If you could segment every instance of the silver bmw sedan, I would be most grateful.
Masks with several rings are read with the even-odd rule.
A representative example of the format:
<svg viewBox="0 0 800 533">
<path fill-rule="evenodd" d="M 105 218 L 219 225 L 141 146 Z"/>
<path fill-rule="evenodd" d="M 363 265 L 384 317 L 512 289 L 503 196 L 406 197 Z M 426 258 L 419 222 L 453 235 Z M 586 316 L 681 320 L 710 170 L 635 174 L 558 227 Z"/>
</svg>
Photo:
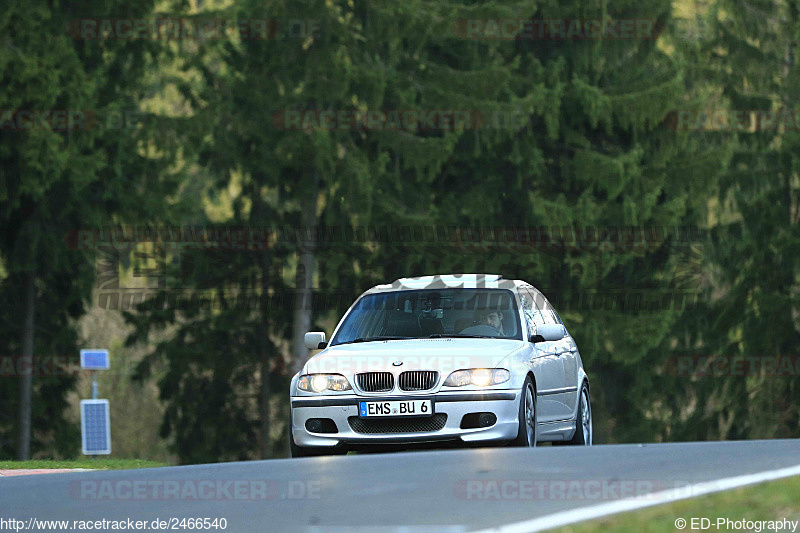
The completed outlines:
<svg viewBox="0 0 800 533">
<path fill-rule="evenodd" d="M 323 350 L 311 358 L 291 381 L 290 448 L 293 457 L 342 453 L 363 448 L 393 449 L 425 443 L 445 445 L 449 443 L 504 444 L 533 447 L 540 442 L 592 445 L 592 416 L 588 380 L 577 346 L 558 314 L 541 292 L 526 282 L 487 274 L 461 274 L 399 279 L 390 284 L 375 286 L 360 296 L 341 319 L 328 342 L 324 332 L 309 332 L 304 336 L 307 348 Z"/>
</svg>

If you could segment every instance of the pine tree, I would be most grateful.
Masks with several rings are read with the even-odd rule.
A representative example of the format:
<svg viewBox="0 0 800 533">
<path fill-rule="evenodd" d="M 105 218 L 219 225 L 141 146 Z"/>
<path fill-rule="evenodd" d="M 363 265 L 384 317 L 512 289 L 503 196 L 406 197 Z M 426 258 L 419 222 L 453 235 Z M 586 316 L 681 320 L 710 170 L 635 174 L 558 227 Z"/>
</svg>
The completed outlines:
<svg viewBox="0 0 800 533">
<path fill-rule="evenodd" d="M 80 341 L 73 325 L 89 303 L 95 279 L 96 257 L 71 248 L 70 231 L 128 222 L 163 212 L 164 196 L 174 188 L 169 174 L 163 171 L 174 152 L 157 132 L 166 128 L 145 120 L 137 129 L 118 121 L 123 112 L 138 111 L 143 92 L 142 73 L 152 66 L 161 46 L 156 41 L 78 40 L 69 25 L 85 17 L 121 16 L 137 17 L 150 12 L 152 5 L 145 2 L 123 9 L 122 3 L 88 2 L 78 7 L 13 5 L 4 11 L 0 23 L 7 38 L 0 54 L 4 82 L 0 90 L 4 111 L 0 148 L 0 223 L 4 229 L 0 245 L 3 275 L 0 279 L 1 308 L 2 353 L 16 355 L 77 357 Z M 79 429 L 65 420 L 66 395 L 74 385 L 74 377 L 65 376 L 6 378 L 0 392 L 5 409 L 0 419 L 0 456 L 26 459 L 40 451 L 50 455 L 72 456 L 78 452 Z M 28 111 L 43 113 L 50 110 L 51 126 L 17 120 Z M 54 121 L 59 111 L 78 113 L 74 127 Z M 159 147 L 161 159 L 151 154 Z M 144 143 L 154 150 L 140 150 Z"/>
<path fill-rule="evenodd" d="M 798 436 L 798 389 L 795 371 L 770 372 L 770 363 L 779 369 L 780 357 L 794 357 L 799 340 L 797 276 L 798 264 L 798 135 L 792 114 L 798 94 L 797 35 L 799 21 L 796 5 L 780 1 L 757 2 L 725 0 L 710 5 L 706 14 L 708 34 L 697 46 L 699 73 L 697 90 L 709 94 L 713 101 L 705 107 L 723 112 L 745 112 L 748 122 L 741 127 L 719 132 L 698 131 L 692 134 L 707 141 L 723 138 L 733 146 L 733 153 L 709 203 L 710 239 L 706 247 L 707 296 L 695 313 L 687 314 L 677 333 L 675 352 L 716 360 L 730 369 L 717 374 L 706 369 L 706 375 L 690 379 L 683 376 L 667 381 L 653 393 L 663 393 L 667 407 L 664 412 L 670 439 L 720 439 L 794 437 Z M 731 367 L 739 360 L 738 370 Z"/>
</svg>

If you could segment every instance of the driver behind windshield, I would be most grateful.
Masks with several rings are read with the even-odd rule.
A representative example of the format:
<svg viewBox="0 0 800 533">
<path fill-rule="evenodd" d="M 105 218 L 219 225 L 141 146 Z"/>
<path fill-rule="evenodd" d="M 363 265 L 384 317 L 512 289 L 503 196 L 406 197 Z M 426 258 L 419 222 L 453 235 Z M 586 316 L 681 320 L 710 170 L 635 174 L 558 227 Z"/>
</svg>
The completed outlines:
<svg viewBox="0 0 800 533">
<path fill-rule="evenodd" d="M 503 314 L 498 311 L 483 310 L 476 312 L 476 321 L 478 324 L 485 325 L 495 328 L 503 335 L 505 335 L 503 327 Z"/>
</svg>

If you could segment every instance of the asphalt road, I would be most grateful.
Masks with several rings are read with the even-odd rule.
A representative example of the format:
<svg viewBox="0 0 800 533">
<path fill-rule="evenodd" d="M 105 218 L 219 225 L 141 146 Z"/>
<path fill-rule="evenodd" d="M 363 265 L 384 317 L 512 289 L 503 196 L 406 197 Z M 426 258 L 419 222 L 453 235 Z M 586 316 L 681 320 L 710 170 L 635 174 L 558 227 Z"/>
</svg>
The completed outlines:
<svg viewBox="0 0 800 533">
<path fill-rule="evenodd" d="M 226 519 L 227 531 L 372 531 L 467 531 L 501 525 L 602 503 L 729 477 L 800 465 L 800 440 L 695 443 L 608 445 L 580 448 L 546 446 L 534 449 L 496 448 L 434 451 L 244 462 L 139 470 L 72 473 L 0 478 L 0 519 L 70 520 L 67 530 L 73 530 L 73 520 L 118 520 L 147 521 L 150 530 L 153 520 L 195 518 Z"/>
</svg>

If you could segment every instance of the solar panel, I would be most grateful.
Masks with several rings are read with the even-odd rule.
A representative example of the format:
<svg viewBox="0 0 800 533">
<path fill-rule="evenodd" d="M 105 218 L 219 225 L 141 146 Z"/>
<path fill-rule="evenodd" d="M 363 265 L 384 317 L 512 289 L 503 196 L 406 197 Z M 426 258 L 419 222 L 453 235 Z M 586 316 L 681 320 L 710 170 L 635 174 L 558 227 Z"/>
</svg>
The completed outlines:
<svg viewBox="0 0 800 533">
<path fill-rule="evenodd" d="M 109 351 L 105 349 L 80 349 L 81 368 L 93 370 L 106 370 L 110 368 Z"/>
<path fill-rule="evenodd" d="M 81 417 L 82 451 L 84 455 L 103 455 L 111 453 L 110 423 L 109 414 L 109 404 L 108 400 L 102 399 L 97 400 L 81 400 Z"/>
</svg>

